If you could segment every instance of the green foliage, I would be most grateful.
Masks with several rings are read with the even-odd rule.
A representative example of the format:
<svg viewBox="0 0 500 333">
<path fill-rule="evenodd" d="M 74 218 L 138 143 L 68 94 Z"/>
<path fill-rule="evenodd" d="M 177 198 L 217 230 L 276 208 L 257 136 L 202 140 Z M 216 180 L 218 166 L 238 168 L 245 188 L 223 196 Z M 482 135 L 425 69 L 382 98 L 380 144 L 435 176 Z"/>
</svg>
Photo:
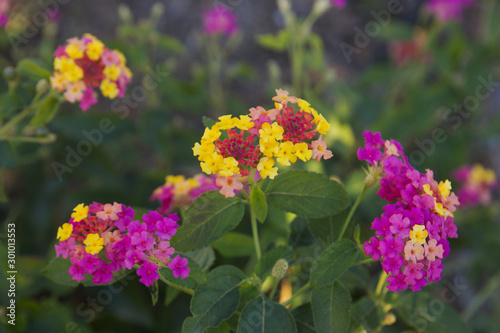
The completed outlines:
<svg viewBox="0 0 500 333">
<path fill-rule="evenodd" d="M 356 259 L 358 256 L 358 249 L 356 244 L 351 241 L 346 239 L 342 239 L 329 246 L 316 260 L 313 265 L 311 271 L 311 284 L 315 287 L 323 287 L 331 284 L 340 278 Z"/>
<path fill-rule="evenodd" d="M 209 273 L 207 284 L 197 288 L 194 293 L 191 302 L 191 310 L 193 317 L 187 318 L 184 322 L 182 331 L 192 333 L 203 333 L 207 327 L 216 327 L 223 321 L 231 316 L 236 309 L 239 302 L 240 293 L 238 287 L 244 276 L 239 270 L 231 266 L 220 266 Z"/>
<path fill-rule="evenodd" d="M 60 98 L 52 94 L 47 95 L 39 104 L 35 116 L 31 120 L 29 124 L 33 127 L 39 127 L 44 125 L 48 123 L 52 120 L 56 113 L 59 107 L 60 103 Z"/>
<path fill-rule="evenodd" d="M 260 259 L 257 264 L 255 268 L 255 273 L 261 278 L 265 277 L 271 273 L 272 269 L 278 260 L 283 258 L 290 262 L 291 258 L 291 252 L 292 254 L 291 248 L 283 246 L 279 246 L 265 253 Z"/>
<path fill-rule="evenodd" d="M 317 288 L 313 288 L 311 296 L 311 304 L 315 327 L 318 332 L 343 333 L 349 332 L 351 313 L 351 297 L 349 291 L 338 282 L 334 282 L 328 286 Z"/>
<path fill-rule="evenodd" d="M 171 270 L 168 268 L 161 268 L 158 273 L 164 278 L 169 281 L 170 286 L 171 285 L 194 290 L 197 286 L 202 284 L 206 284 L 207 280 L 207 274 L 199 265 L 195 260 L 188 258 L 188 265 L 186 266 L 190 268 L 189 276 L 184 279 L 174 277 Z M 174 256 L 178 255 L 176 253 Z"/>
<path fill-rule="evenodd" d="M 237 333 L 241 333 L 260 332 L 265 333 L 288 332 L 292 333 L 297 332 L 295 322 L 290 312 L 283 306 L 262 297 L 257 297 L 244 308 L 239 320 Z"/>
<path fill-rule="evenodd" d="M 304 171 L 289 171 L 275 177 L 275 178 L 265 190 L 266 196 L 269 204 L 279 209 L 296 214 L 300 216 L 318 218 L 323 217 L 337 213 L 346 208 L 349 204 L 349 199 L 343 187 L 336 182 L 321 174 Z"/>
<path fill-rule="evenodd" d="M 250 192 L 250 196 L 251 206 L 253 213 L 256 217 L 259 222 L 264 223 L 265 220 L 267 215 L 267 203 L 265 195 L 263 191 L 258 187 L 253 187 Z"/>
<path fill-rule="evenodd" d="M 263 34 L 256 37 L 257 43 L 261 46 L 265 48 L 269 49 L 273 51 L 280 52 L 285 51 L 288 46 L 290 38 L 289 33 L 285 30 L 280 30 L 276 35 L 270 34 Z"/>
<path fill-rule="evenodd" d="M 430 295 L 425 292 L 409 293 L 401 297 L 397 305 L 397 310 L 405 320 L 410 325 L 419 331 L 425 333 L 471 333 L 472 331 L 467 325 L 453 309 L 442 301 L 438 299 L 433 299 Z"/>
<path fill-rule="evenodd" d="M 244 211 L 244 205 L 239 198 L 226 198 L 216 191 L 203 194 L 195 200 L 191 206 L 183 213 L 183 225 L 179 227 L 175 236 L 172 240 L 172 246 L 180 251 L 190 251 L 202 248 L 221 238 L 224 234 L 233 229 L 237 226 L 243 217 Z"/>
<path fill-rule="evenodd" d="M 47 80 L 50 78 L 51 74 L 46 68 L 44 64 L 40 61 L 36 59 L 24 59 L 19 61 L 16 67 L 16 71 L 20 73 L 29 77 L 34 80 L 46 79 Z"/>
<path fill-rule="evenodd" d="M 221 238 L 212 244 L 213 248 L 217 250 L 219 253 L 225 257 L 238 257 L 249 256 L 254 253 L 254 246 L 252 237 L 241 233 L 235 232 L 229 232 Z"/>
</svg>

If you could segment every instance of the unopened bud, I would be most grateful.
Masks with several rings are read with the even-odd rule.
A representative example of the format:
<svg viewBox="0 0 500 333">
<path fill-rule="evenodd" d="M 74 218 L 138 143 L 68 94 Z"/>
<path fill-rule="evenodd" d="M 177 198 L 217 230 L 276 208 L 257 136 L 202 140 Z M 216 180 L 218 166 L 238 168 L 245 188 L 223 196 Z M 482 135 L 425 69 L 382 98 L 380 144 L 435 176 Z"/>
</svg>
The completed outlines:
<svg viewBox="0 0 500 333">
<path fill-rule="evenodd" d="M 395 323 L 396 321 L 396 316 L 392 313 L 387 313 L 384 319 L 383 323 L 385 326 L 389 326 Z"/>
<path fill-rule="evenodd" d="M 163 14 L 164 12 L 164 6 L 161 2 L 157 2 L 152 6 L 150 15 L 153 20 L 155 21 L 159 19 Z"/>
<path fill-rule="evenodd" d="M 38 81 L 36 85 L 36 93 L 39 95 L 41 95 L 48 91 L 49 85 L 48 81 L 46 79 L 42 79 Z"/>
<path fill-rule="evenodd" d="M 379 168 L 372 167 L 374 166 L 369 166 L 366 177 L 365 176 L 364 182 L 366 185 L 366 186 L 370 187 L 374 185 L 379 182 L 381 170 L 379 166 Z"/>
<path fill-rule="evenodd" d="M 123 4 L 120 4 L 118 7 L 118 15 L 124 23 L 131 23 L 133 19 L 132 16 L 132 14 L 128 6 Z"/>
<path fill-rule="evenodd" d="M 318 16 L 322 15 L 325 12 L 330 8 L 331 4 L 330 5 L 330 0 L 316 0 L 313 7 L 312 11 Z"/>
<path fill-rule="evenodd" d="M 282 279 L 285 275 L 288 268 L 288 262 L 284 259 L 279 259 L 275 264 L 272 270 L 272 276 L 278 278 L 278 279 Z"/>
<path fill-rule="evenodd" d="M 279 9 L 283 12 L 289 12 L 291 9 L 291 5 L 289 0 L 278 0 L 277 4 L 278 4 Z"/>
<path fill-rule="evenodd" d="M 3 75 L 6 80 L 7 81 L 11 81 L 15 80 L 17 76 L 14 68 L 10 66 L 7 66 L 3 71 Z"/>
</svg>

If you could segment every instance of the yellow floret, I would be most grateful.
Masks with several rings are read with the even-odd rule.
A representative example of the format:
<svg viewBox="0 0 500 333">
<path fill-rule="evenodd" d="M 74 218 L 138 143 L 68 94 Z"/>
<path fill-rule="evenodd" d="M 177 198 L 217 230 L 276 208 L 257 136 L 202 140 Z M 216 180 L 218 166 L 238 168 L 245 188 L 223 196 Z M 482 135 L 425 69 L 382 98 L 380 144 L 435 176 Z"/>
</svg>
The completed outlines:
<svg viewBox="0 0 500 333">
<path fill-rule="evenodd" d="M 85 251 L 88 253 L 94 255 L 100 252 L 104 246 L 104 239 L 99 236 L 99 234 L 88 234 L 85 240 L 84 241 L 85 246 L 86 244 Z"/>
<path fill-rule="evenodd" d="M 107 66 L 104 68 L 103 73 L 107 79 L 114 81 L 118 80 L 119 77 L 121 73 L 121 68 L 118 66 L 114 64 L 110 64 L 112 65 Z"/>
<path fill-rule="evenodd" d="M 74 211 L 71 215 L 71 216 L 75 222 L 78 222 L 84 219 L 88 216 L 88 213 L 89 207 L 84 205 L 83 202 L 75 207 L 73 211 Z"/>
<path fill-rule="evenodd" d="M 117 87 L 116 83 L 113 82 L 107 79 L 106 79 L 101 82 L 100 88 L 103 95 L 104 96 L 113 99 L 118 95 L 119 91 Z"/>
<path fill-rule="evenodd" d="M 65 223 L 62 225 L 63 226 L 58 228 L 57 234 L 56 238 L 60 240 L 61 241 L 66 241 L 71 235 L 73 230 L 73 226 L 72 225 L 68 223 Z"/>
</svg>

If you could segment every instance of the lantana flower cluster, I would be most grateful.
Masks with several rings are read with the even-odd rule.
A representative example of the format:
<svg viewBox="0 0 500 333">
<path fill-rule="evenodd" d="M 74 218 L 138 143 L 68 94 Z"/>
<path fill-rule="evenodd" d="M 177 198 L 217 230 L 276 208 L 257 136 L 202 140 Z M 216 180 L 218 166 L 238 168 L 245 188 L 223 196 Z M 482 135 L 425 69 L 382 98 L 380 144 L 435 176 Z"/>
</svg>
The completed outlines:
<svg viewBox="0 0 500 333">
<path fill-rule="evenodd" d="M 156 200 L 160 201 L 161 207 L 157 210 L 163 214 L 167 214 L 174 209 L 188 205 L 195 199 L 203 193 L 210 191 L 220 189 L 215 183 L 215 177 L 206 176 L 202 174 L 198 174 L 193 177 L 187 178 L 182 175 L 170 175 L 166 177 L 165 184 L 157 188 L 153 193 L 150 199 L 151 201 Z"/>
<path fill-rule="evenodd" d="M 492 199 L 492 190 L 498 185 L 496 175 L 492 169 L 485 168 L 479 164 L 472 165 L 474 166 L 466 165 L 454 171 L 453 175 L 454 179 L 461 183 L 461 185 L 457 191 L 460 202 L 462 205 L 467 206 L 488 205 Z"/>
<path fill-rule="evenodd" d="M 87 274 L 91 276 L 93 284 L 105 284 L 111 282 L 116 271 L 135 268 L 140 282 L 147 286 L 151 285 L 159 279 L 159 267 L 167 267 L 171 270 L 174 277 L 184 279 L 189 275 L 188 260 L 178 255 L 172 258 L 176 249 L 171 247 L 169 241 L 176 232 L 178 218 L 175 213 L 166 217 L 153 210 L 142 216 L 143 221 L 134 220 L 134 210 L 122 204 L 102 204 L 95 202 L 87 206 L 80 204 L 76 206 L 69 221 L 58 228 L 57 237 L 60 243 L 55 245 L 56 255 L 65 259 L 69 258 L 72 265 L 68 271 L 73 280 L 80 281 L 84 280 Z"/>
<path fill-rule="evenodd" d="M 250 109 L 250 114 L 237 117 L 227 115 L 219 117 L 219 121 L 210 128 L 206 128 L 200 143 L 196 143 L 193 149 L 194 155 L 198 157 L 203 173 L 217 175 L 216 184 L 221 187 L 220 193 L 230 198 L 243 188 L 243 182 L 248 180 L 247 176 L 273 179 L 278 173 L 276 162 L 284 166 L 289 166 L 299 159 L 305 162 L 311 159 L 327 159 L 333 156 L 322 137 L 329 131 L 330 125 L 323 116 L 316 111 L 307 101 L 289 95 L 287 91 L 277 89 L 277 96 L 273 97 L 275 109 L 266 110 L 260 106 Z M 297 105 L 299 109 L 295 110 L 288 103 Z"/>
<path fill-rule="evenodd" d="M 448 256 L 450 249 L 448 239 L 458 237 L 453 215 L 459 203 L 457 197 L 451 190 L 451 184 L 448 180 L 437 183 L 432 171 L 428 169 L 424 175 L 410 165 L 399 142 L 392 140 L 382 140 L 379 132 L 364 131 L 365 146 L 359 149 L 357 155 L 360 160 L 364 160 L 370 164 L 367 182 L 372 183 L 380 177 L 379 196 L 389 202 L 384 208 L 384 212 L 371 223 L 376 235 L 364 244 L 364 252 L 375 260 L 381 260 L 382 267 L 388 275 L 388 289 L 395 292 L 409 288 L 413 291 L 419 290 L 430 282 L 437 282 L 441 277 L 444 257 Z"/>
<path fill-rule="evenodd" d="M 239 29 L 238 25 L 238 21 L 235 13 L 228 8 L 222 5 L 217 5 L 212 8 L 204 12 L 202 16 L 203 20 L 203 30 L 204 34 L 209 35 L 222 35 L 231 36 L 237 33 Z"/>
<path fill-rule="evenodd" d="M 124 96 L 126 89 L 126 85 L 130 82 L 132 75 L 129 69 L 126 65 L 126 59 L 120 51 L 108 49 L 102 42 L 95 37 L 89 34 L 85 34 L 82 38 L 75 37 L 67 40 L 67 44 L 58 47 L 54 54 L 54 71 L 53 75 L 50 79 L 52 87 L 59 92 L 63 92 L 65 99 L 72 103 L 79 102 L 81 110 L 85 111 L 97 102 L 97 94 L 94 88 L 99 88 L 103 96 L 111 99 Z"/>
</svg>

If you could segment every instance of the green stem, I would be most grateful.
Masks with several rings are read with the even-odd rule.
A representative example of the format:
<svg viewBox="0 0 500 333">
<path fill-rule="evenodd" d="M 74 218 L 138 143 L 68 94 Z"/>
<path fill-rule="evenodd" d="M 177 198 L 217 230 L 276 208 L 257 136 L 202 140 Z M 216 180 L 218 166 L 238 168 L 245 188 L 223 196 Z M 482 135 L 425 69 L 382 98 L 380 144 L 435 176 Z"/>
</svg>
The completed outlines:
<svg viewBox="0 0 500 333">
<path fill-rule="evenodd" d="M 306 291 L 310 289 L 311 286 L 309 282 L 308 283 L 301 287 L 298 291 L 293 294 L 291 298 L 281 304 L 281 305 L 286 306 L 292 303 L 295 298 Z"/>
<path fill-rule="evenodd" d="M 250 199 L 247 201 L 249 202 L 250 214 L 251 220 L 252 232 L 254 243 L 255 250 L 256 252 L 257 260 L 260 260 L 261 256 L 261 251 L 259 238 L 258 233 L 257 222 L 253 209 L 252 204 Z"/>
<path fill-rule="evenodd" d="M 476 312 L 481 306 L 490 296 L 494 295 L 495 290 L 500 287 L 500 274 L 495 275 L 497 276 L 492 277 L 488 283 L 472 300 L 467 307 L 463 313 L 463 317 L 464 321 L 469 321 Z"/>
<path fill-rule="evenodd" d="M 50 136 L 42 137 L 24 137 L 20 136 L 14 137 L 4 136 L 0 136 L 0 141 L 21 142 L 38 143 L 42 144 L 54 142 L 56 137 L 54 136 L 56 135 L 48 135 Z"/>
<path fill-rule="evenodd" d="M 269 299 L 272 300 L 273 300 L 278 286 L 280 282 L 280 279 L 273 277 L 274 283 L 273 288 L 270 294 Z"/>
<path fill-rule="evenodd" d="M 369 187 L 365 184 L 362 190 L 354 204 L 351 208 L 351 209 L 346 219 L 337 240 L 343 239 L 342 238 L 350 222 L 355 211 L 362 199 L 366 193 Z"/>
<path fill-rule="evenodd" d="M 370 259 L 363 259 L 365 260 L 361 260 L 356 262 L 350 265 L 352 266 L 350 267 L 354 266 L 366 264 L 369 264 L 373 262 L 376 262 L 376 260 Z"/>
<path fill-rule="evenodd" d="M 0 129 L 0 136 L 5 136 L 11 128 L 18 124 L 20 122 L 31 113 L 32 109 L 32 105 L 25 107 L 19 114 L 18 114 L 8 122 L 1 128 Z"/>
<path fill-rule="evenodd" d="M 387 277 L 388 277 L 386 272 L 384 271 L 382 271 L 382 272 L 379 279 L 375 292 L 375 296 L 380 296 L 383 287 L 386 281 Z"/>
<path fill-rule="evenodd" d="M 193 289 L 187 288 L 182 287 L 174 284 L 167 279 L 159 272 L 159 277 L 161 281 L 172 287 L 190 295 L 193 295 L 194 291 Z"/>
</svg>

